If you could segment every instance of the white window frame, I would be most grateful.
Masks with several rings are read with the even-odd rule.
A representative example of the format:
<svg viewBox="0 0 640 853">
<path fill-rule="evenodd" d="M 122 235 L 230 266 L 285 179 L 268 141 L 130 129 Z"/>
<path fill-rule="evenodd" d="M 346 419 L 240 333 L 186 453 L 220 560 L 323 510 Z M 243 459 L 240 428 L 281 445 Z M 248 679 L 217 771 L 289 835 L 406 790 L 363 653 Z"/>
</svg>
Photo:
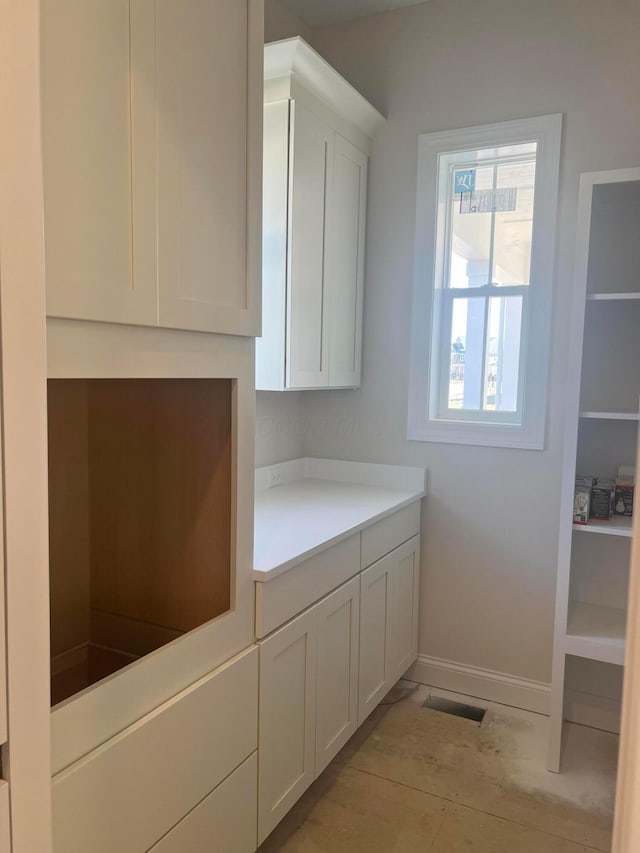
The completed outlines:
<svg viewBox="0 0 640 853">
<path fill-rule="evenodd" d="M 544 449 L 545 437 L 554 264 L 562 122 L 562 114 L 556 114 L 437 133 L 422 134 L 419 139 L 414 280 L 408 415 L 408 439 L 413 440 L 540 450 Z M 446 304 L 453 303 L 453 298 L 443 300 L 446 206 L 446 198 L 437 196 L 442 159 L 440 155 L 521 144 L 537 142 L 530 283 L 525 298 L 521 344 L 520 410 L 516 416 L 497 412 L 460 413 L 440 415 L 444 382 L 441 356 Z M 487 287 L 484 295 L 508 295 L 522 288 Z M 535 357 L 529 357 L 535 346 Z"/>
</svg>

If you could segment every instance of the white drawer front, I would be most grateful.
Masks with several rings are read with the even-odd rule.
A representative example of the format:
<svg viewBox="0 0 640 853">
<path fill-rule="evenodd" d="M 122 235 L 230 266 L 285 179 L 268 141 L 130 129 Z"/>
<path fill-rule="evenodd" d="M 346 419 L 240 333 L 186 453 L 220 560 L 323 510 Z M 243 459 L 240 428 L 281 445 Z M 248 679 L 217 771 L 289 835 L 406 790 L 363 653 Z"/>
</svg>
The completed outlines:
<svg viewBox="0 0 640 853">
<path fill-rule="evenodd" d="M 53 837 L 55 853 L 140 853 L 147 850 L 175 825 L 257 748 L 258 649 L 254 646 L 201 680 L 53 778 Z"/>
<path fill-rule="evenodd" d="M 152 849 L 149 853 L 254 853 L 257 846 L 257 753 L 254 753 L 157 844 Z"/>
<path fill-rule="evenodd" d="M 417 501 L 412 504 L 365 529 L 362 533 L 361 568 L 366 568 L 407 540 L 420 533 L 421 517 L 420 519 L 421 502 Z"/>
<path fill-rule="evenodd" d="M 256 584 L 256 631 L 258 639 L 264 637 L 358 573 L 360 569 L 360 534 L 356 534 L 286 572 L 270 581 Z"/>
</svg>

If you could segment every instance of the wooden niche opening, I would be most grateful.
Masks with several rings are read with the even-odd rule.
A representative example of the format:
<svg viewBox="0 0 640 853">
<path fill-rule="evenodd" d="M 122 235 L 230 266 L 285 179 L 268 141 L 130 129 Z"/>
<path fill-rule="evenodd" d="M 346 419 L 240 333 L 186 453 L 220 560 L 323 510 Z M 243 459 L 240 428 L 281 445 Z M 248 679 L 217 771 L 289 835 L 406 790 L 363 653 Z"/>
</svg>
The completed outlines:
<svg viewBox="0 0 640 853">
<path fill-rule="evenodd" d="M 228 611 L 231 607 L 232 379 L 56 379 L 48 381 L 52 705 L 60 702 L 150 652 Z"/>
</svg>

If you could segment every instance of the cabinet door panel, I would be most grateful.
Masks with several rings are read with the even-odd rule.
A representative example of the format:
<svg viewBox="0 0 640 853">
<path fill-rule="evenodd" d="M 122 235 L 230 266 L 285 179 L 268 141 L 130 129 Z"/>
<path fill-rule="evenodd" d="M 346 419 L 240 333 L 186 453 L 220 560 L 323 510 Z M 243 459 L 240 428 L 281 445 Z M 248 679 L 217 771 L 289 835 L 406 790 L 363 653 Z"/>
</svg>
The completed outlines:
<svg viewBox="0 0 640 853">
<path fill-rule="evenodd" d="M 134 202 L 138 187 L 144 185 L 146 174 L 131 167 L 138 153 L 137 126 L 133 117 L 133 104 L 140 94 L 130 60 L 135 50 L 144 55 L 153 52 L 153 28 L 136 28 L 140 5 L 124 0 L 42 0 L 41 9 L 42 109 L 47 312 L 50 316 L 153 325 L 157 322 L 157 300 L 153 222 L 149 244 L 148 233 L 135 235 L 140 241 L 134 254 L 134 234 L 137 213 Z"/>
<path fill-rule="evenodd" d="M 362 322 L 365 246 L 367 156 L 336 133 L 332 201 L 327 258 L 327 287 L 330 310 L 329 341 L 329 383 L 331 387 L 360 385 L 362 338 Z"/>
<path fill-rule="evenodd" d="M 256 849 L 257 827 L 257 754 L 254 753 L 151 849 L 149 853 L 222 853 L 253 853 Z"/>
<path fill-rule="evenodd" d="M 260 644 L 259 768 L 259 844 L 266 838 L 314 779 L 315 764 L 317 609 L 312 608 Z"/>
<path fill-rule="evenodd" d="M 360 639 L 359 696 L 359 725 L 363 722 L 384 696 L 393 684 L 391 666 L 390 641 L 390 627 L 392 584 L 394 557 L 393 552 L 376 563 L 361 574 Z"/>
<path fill-rule="evenodd" d="M 247 256 L 247 160 L 250 3 L 244 0 L 156 0 L 157 53 L 158 161 L 158 236 L 160 325 L 197 330 L 244 334 L 256 333 L 248 283 Z"/>
<path fill-rule="evenodd" d="M 418 536 L 405 543 L 393 552 L 394 566 L 392 578 L 391 661 L 392 683 L 400 679 L 417 658 L 418 648 L 418 611 L 419 603 L 420 537 Z"/>
<path fill-rule="evenodd" d="M 334 133 L 296 100 L 291 106 L 292 127 L 290 160 L 289 279 L 289 292 L 287 327 L 287 385 L 291 388 L 323 387 L 328 385 L 327 321 L 325 301 L 325 256 L 327 217 L 331 203 Z"/>
<path fill-rule="evenodd" d="M 356 730 L 358 722 L 358 673 L 360 580 L 358 576 L 336 591 L 318 605 L 317 713 L 316 720 L 316 777 L 322 772 Z"/>
</svg>

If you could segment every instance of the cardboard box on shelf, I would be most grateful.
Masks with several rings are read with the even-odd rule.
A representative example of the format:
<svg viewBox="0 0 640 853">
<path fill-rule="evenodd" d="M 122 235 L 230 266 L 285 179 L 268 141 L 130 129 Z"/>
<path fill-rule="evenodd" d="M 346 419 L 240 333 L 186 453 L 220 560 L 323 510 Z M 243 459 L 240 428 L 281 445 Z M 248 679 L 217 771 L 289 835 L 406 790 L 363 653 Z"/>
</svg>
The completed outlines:
<svg viewBox="0 0 640 853">
<path fill-rule="evenodd" d="M 591 493 L 596 479 L 592 476 L 577 476 L 575 483 L 574 508 L 573 517 L 574 523 L 581 524 L 587 524 L 590 518 L 591 504 Z"/>
<path fill-rule="evenodd" d="M 633 516 L 633 511 L 635 487 L 635 468 L 632 466 L 620 466 L 616 480 L 614 503 L 614 514 L 629 517 Z"/>
<path fill-rule="evenodd" d="M 609 520 L 611 517 L 614 492 L 617 483 L 611 479 L 599 478 L 592 487 L 591 502 L 591 518 L 598 520 Z"/>
</svg>

